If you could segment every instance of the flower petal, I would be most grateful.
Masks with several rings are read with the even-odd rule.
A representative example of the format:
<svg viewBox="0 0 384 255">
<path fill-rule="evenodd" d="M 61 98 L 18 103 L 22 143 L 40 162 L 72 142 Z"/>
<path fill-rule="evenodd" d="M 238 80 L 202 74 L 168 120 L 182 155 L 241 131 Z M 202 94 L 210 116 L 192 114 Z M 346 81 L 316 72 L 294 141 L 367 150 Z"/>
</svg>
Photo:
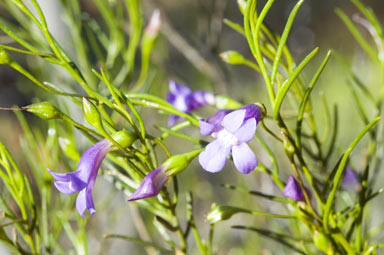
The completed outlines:
<svg viewBox="0 0 384 255">
<path fill-rule="evenodd" d="M 216 126 L 216 125 L 208 123 L 206 120 L 202 119 L 200 119 L 199 122 L 200 129 L 200 133 L 205 136 L 207 136 L 211 135 L 211 133 L 215 130 Z"/>
<path fill-rule="evenodd" d="M 104 139 L 87 149 L 82 155 L 77 168 L 77 172 L 76 176 L 81 180 L 87 183 L 89 179 L 93 172 L 97 172 L 103 160 L 107 154 L 112 148 L 113 144 L 109 141 L 105 139 Z"/>
<path fill-rule="evenodd" d="M 186 95 L 191 93 L 191 89 L 189 87 L 179 84 L 173 80 L 170 80 L 169 83 L 169 88 L 170 92 L 176 95 Z"/>
<path fill-rule="evenodd" d="M 207 122 L 211 124 L 217 125 L 221 123 L 226 115 L 233 111 L 234 110 L 224 109 L 226 110 L 221 110 L 217 111 L 214 115 L 207 119 Z"/>
<path fill-rule="evenodd" d="M 137 190 L 129 197 L 128 201 L 132 201 L 149 197 L 152 197 L 158 195 L 168 180 L 169 177 L 167 175 L 164 171 L 164 167 L 161 167 L 154 170 L 147 175 L 143 180 L 141 184 Z"/>
<path fill-rule="evenodd" d="M 174 125 L 175 125 L 176 122 L 183 119 L 183 117 L 175 115 L 170 115 L 168 119 L 168 126 L 170 127 Z"/>
<path fill-rule="evenodd" d="M 235 165 L 238 170 L 239 171 L 244 174 L 248 174 L 249 173 L 255 169 L 258 163 L 257 159 L 255 155 L 248 145 L 246 143 L 242 143 L 239 145 L 233 146 L 232 150 L 232 154 L 233 160 Z"/>
<path fill-rule="evenodd" d="M 258 106 L 254 104 L 249 104 L 241 108 L 242 109 L 246 110 L 245 118 L 246 120 L 251 118 L 255 118 L 257 122 L 257 123 L 261 120 L 262 112 L 259 106 Z"/>
<path fill-rule="evenodd" d="M 84 189 L 79 192 L 79 193 L 76 200 L 76 207 L 78 211 L 82 218 L 83 216 L 84 218 L 84 213 L 87 207 L 86 194 L 86 189 Z"/>
<path fill-rule="evenodd" d="M 188 97 L 188 104 L 190 108 L 190 110 L 193 110 L 206 105 L 213 105 L 215 102 L 215 98 L 213 94 L 209 92 L 203 91 L 195 91 L 189 96 Z"/>
<path fill-rule="evenodd" d="M 234 132 L 234 134 L 240 142 L 248 142 L 254 137 L 256 130 L 256 126 L 257 124 L 255 119 L 253 118 L 246 120 L 242 126 Z"/>
<path fill-rule="evenodd" d="M 296 201 L 300 201 L 304 200 L 304 194 L 299 184 L 293 176 L 289 176 L 288 180 L 284 189 L 283 193 L 285 197 L 288 197 Z"/>
<path fill-rule="evenodd" d="M 200 153 L 199 158 L 200 165 L 201 165 L 204 170 L 211 172 L 217 172 L 221 171 L 225 164 L 228 155 L 229 155 L 231 147 L 225 146 L 218 140 L 215 140 L 207 145 L 204 151 Z"/>
<path fill-rule="evenodd" d="M 225 116 L 222 122 L 222 124 L 226 130 L 232 133 L 236 131 L 243 123 L 245 117 L 246 111 L 247 110 L 241 109 L 239 110 L 237 110 L 230 113 Z"/>
<path fill-rule="evenodd" d="M 86 195 L 86 209 L 88 209 L 89 210 L 91 215 L 92 215 L 96 212 L 92 196 L 92 188 L 87 188 L 85 193 Z"/>
</svg>

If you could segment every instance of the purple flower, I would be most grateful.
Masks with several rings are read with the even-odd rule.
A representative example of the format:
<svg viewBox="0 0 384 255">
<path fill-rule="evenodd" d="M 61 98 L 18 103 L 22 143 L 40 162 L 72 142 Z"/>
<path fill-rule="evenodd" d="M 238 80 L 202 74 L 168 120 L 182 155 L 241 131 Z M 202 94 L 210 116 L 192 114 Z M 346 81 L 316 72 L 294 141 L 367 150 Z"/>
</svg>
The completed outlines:
<svg viewBox="0 0 384 255">
<path fill-rule="evenodd" d="M 360 183 L 359 178 L 357 174 L 353 169 L 352 167 L 348 166 L 347 166 L 344 173 L 343 184 L 344 187 L 347 188 L 353 188 L 357 187 Z"/>
<path fill-rule="evenodd" d="M 132 201 L 141 199 L 151 197 L 158 195 L 164 186 L 167 182 L 169 178 L 165 171 L 166 168 L 163 166 L 154 170 L 147 175 L 143 180 L 141 184 L 137 190 L 129 197 L 128 201 Z"/>
<path fill-rule="evenodd" d="M 200 153 L 199 157 L 199 161 L 201 165 L 206 171 L 213 172 L 221 171 L 225 164 L 227 158 L 232 150 L 233 161 L 236 167 L 241 173 L 246 174 L 254 170 L 257 165 L 257 158 L 253 152 L 247 144 L 253 137 L 255 133 L 257 123 L 262 119 L 262 112 L 259 106 L 254 104 L 250 104 L 236 110 L 220 110 L 213 116 L 206 120 L 202 119 L 199 121 L 200 125 L 200 131 L 203 136 L 211 135 L 217 139 L 208 144 L 203 152 Z"/>
<path fill-rule="evenodd" d="M 171 104 L 178 110 L 182 112 L 189 113 L 194 110 L 200 107 L 207 105 L 211 105 L 215 103 L 215 98 L 213 94 L 208 92 L 202 91 L 198 91 L 192 92 L 190 88 L 186 86 L 179 84 L 172 80 L 169 82 L 169 86 L 170 92 L 166 96 L 166 100 Z M 171 115 L 169 118 L 168 125 L 171 126 L 175 124 L 175 122 L 184 118 L 175 115 Z"/>
<path fill-rule="evenodd" d="M 48 169 L 49 172 L 56 181 L 54 183 L 57 189 L 64 194 L 71 194 L 79 191 L 76 202 L 76 207 L 81 216 L 84 217 L 84 212 L 87 208 L 92 215 L 96 212 L 92 196 L 92 191 L 96 181 L 98 170 L 107 153 L 112 150 L 113 144 L 105 139 L 87 149 L 82 156 L 79 163 L 76 171 L 74 172 L 63 174 L 56 173 Z"/>
<path fill-rule="evenodd" d="M 288 180 L 284 189 L 283 193 L 285 197 L 288 197 L 296 201 L 304 201 L 304 194 L 299 184 L 293 176 L 289 176 Z"/>
</svg>

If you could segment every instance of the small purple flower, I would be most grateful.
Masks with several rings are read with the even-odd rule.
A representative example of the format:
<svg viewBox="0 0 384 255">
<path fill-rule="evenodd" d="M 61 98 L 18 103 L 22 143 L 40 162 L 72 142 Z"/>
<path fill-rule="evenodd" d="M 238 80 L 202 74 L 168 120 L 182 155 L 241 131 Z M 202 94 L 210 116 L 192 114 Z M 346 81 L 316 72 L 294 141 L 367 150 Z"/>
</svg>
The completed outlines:
<svg viewBox="0 0 384 255">
<path fill-rule="evenodd" d="M 169 178 L 165 171 L 166 168 L 163 166 L 154 170 L 147 175 L 143 180 L 141 184 L 137 190 L 129 197 L 128 201 L 132 201 L 141 199 L 151 197 L 158 195 L 164 186 L 167 182 Z"/>
<path fill-rule="evenodd" d="M 347 166 L 344 173 L 343 184 L 344 187 L 347 188 L 353 188 L 357 187 L 360 183 L 359 178 L 357 174 L 353 169 L 352 167 L 348 166 Z"/>
<path fill-rule="evenodd" d="M 293 176 L 289 176 L 288 180 L 284 189 L 283 193 L 285 197 L 288 197 L 296 201 L 304 201 L 304 194 L 299 184 Z"/>
<path fill-rule="evenodd" d="M 57 189 L 64 194 L 71 194 L 79 191 L 76 202 L 76 207 L 81 216 L 84 217 L 85 210 L 88 209 L 92 215 L 96 212 L 92 196 L 92 191 L 96 181 L 98 170 L 107 153 L 112 150 L 113 144 L 105 139 L 87 149 L 82 156 L 79 163 L 76 171 L 74 172 L 63 174 L 56 173 L 48 169 L 49 172 L 56 181 L 54 183 Z"/>
<path fill-rule="evenodd" d="M 166 100 L 171 104 L 178 110 L 182 112 L 189 113 L 194 110 L 203 106 L 208 105 L 213 105 L 215 102 L 215 98 L 213 94 L 208 92 L 202 91 L 198 91 L 192 92 L 190 88 L 186 86 L 179 84 L 172 80 L 169 83 L 169 88 L 170 92 L 166 96 Z M 169 118 L 168 125 L 170 126 L 174 125 L 177 121 L 182 119 L 182 117 L 174 115 L 171 115 Z"/>
<path fill-rule="evenodd" d="M 227 158 L 231 151 L 232 151 L 233 162 L 238 170 L 243 174 L 247 174 L 256 168 L 258 162 L 256 156 L 247 144 L 253 137 L 256 131 L 257 123 L 262 119 L 262 112 L 259 106 L 254 104 L 250 104 L 236 110 L 220 110 L 213 116 L 206 120 L 202 119 L 199 121 L 200 125 L 200 131 L 203 136 L 211 135 L 217 139 L 208 144 L 203 152 L 200 153 L 199 157 L 199 161 L 201 165 L 206 171 L 213 172 L 221 171 L 225 164 Z"/>
</svg>

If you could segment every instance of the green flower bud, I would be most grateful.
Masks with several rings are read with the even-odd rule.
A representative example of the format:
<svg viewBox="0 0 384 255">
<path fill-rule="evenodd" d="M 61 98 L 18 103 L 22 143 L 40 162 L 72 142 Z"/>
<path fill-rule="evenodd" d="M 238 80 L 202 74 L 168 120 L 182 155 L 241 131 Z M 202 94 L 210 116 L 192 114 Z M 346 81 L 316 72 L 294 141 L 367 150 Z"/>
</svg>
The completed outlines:
<svg viewBox="0 0 384 255">
<path fill-rule="evenodd" d="M 295 150 L 295 148 L 291 142 L 286 135 L 282 132 L 283 136 L 283 141 L 284 149 L 287 155 L 287 156 L 292 157 L 293 157 Z"/>
<path fill-rule="evenodd" d="M 235 109 L 239 108 L 243 106 L 242 104 L 236 101 L 229 97 L 222 95 L 217 95 L 215 98 L 216 107 L 219 109 Z"/>
<path fill-rule="evenodd" d="M 5 65 L 9 65 L 14 61 L 13 59 L 4 49 L 0 48 L 0 64 Z"/>
<path fill-rule="evenodd" d="M 244 13 L 244 12 L 246 8 L 246 0 L 237 0 L 237 3 L 239 8 L 242 13 Z"/>
<path fill-rule="evenodd" d="M 136 140 L 138 138 L 136 134 L 132 132 L 124 130 L 122 131 L 116 132 L 116 133 L 112 135 L 113 139 L 124 148 L 131 146 Z"/>
<path fill-rule="evenodd" d="M 204 150 L 205 149 L 200 149 L 187 153 L 175 155 L 171 157 L 164 162 L 162 166 L 164 166 L 166 170 L 165 170 L 168 176 L 172 176 L 177 174 L 183 171 L 188 167 L 191 162 L 198 154 Z"/>
<path fill-rule="evenodd" d="M 152 15 L 148 24 L 144 31 L 144 33 L 142 39 L 142 46 L 143 54 L 149 55 L 149 54 L 152 50 L 154 46 L 160 30 L 161 24 L 161 17 L 160 12 L 159 10 L 155 10 Z"/>
<path fill-rule="evenodd" d="M 313 238 L 315 246 L 327 254 L 334 254 L 332 244 L 328 237 L 322 233 L 316 230 L 315 230 L 313 234 Z"/>
<path fill-rule="evenodd" d="M 101 115 L 100 114 L 97 108 L 93 103 L 89 101 L 85 98 L 83 98 L 83 109 L 84 115 L 88 123 L 95 127 L 98 130 L 104 130 L 102 123 Z"/>
<path fill-rule="evenodd" d="M 243 209 L 230 206 L 212 204 L 211 210 L 210 211 L 207 216 L 207 221 L 209 221 L 211 223 L 215 223 L 226 220 L 230 218 L 234 215 L 234 214 L 245 211 Z"/>
<path fill-rule="evenodd" d="M 244 64 L 246 61 L 246 59 L 239 53 L 235 51 L 228 51 L 221 53 L 220 56 L 224 62 L 234 65 Z"/>
<path fill-rule="evenodd" d="M 25 110 L 34 114 L 40 118 L 46 120 L 54 119 L 56 118 L 60 118 L 62 114 L 60 110 L 59 110 L 49 102 L 40 102 L 42 103 L 38 103 L 27 106 L 24 108 Z"/>
</svg>

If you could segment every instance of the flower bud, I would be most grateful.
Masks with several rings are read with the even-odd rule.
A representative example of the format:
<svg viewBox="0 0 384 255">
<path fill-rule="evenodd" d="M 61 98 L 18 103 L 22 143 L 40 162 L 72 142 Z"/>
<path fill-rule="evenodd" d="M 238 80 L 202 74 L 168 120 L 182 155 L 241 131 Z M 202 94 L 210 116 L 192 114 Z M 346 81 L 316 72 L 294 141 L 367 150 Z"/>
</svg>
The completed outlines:
<svg viewBox="0 0 384 255">
<path fill-rule="evenodd" d="M 244 13 L 244 12 L 246 8 L 246 0 L 237 0 L 237 3 L 239 8 L 242 13 Z"/>
<path fill-rule="evenodd" d="M 296 201 L 304 201 L 304 194 L 299 184 L 293 176 L 289 176 L 289 177 L 283 192 L 285 197 L 288 197 Z"/>
<path fill-rule="evenodd" d="M 188 167 L 191 162 L 199 153 L 203 151 L 203 149 L 199 149 L 188 153 L 174 155 L 165 161 L 162 166 L 164 166 L 166 170 L 165 171 L 169 177 L 177 174 L 183 171 Z"/>
<path fill-rule="evenodd" d="M 242 107 L 243 105 L 235 100 L 229 97 L 222 95 L 217 95 L 215 98 L 216 107 L 219 109 L 236 109 Z"/>
<path fill-rule="evenodd" d="M 211 223 L 215 223 L 226 220 L 230 218 L 235 214 L 244 211 L 242 209 L 230 206 L 212 204 L 211 210 L 210 211 L 207 216 L 207 221 L 209 221 Z"/>
<path fill-rule="evenodd" d="M 155 10 L 154 10 L 148 24 L 146 28 L 145 27 L 144 35 L 152 38 L 156 38 L 159 33 L 159 32 L 161 25 L 161 15 L 159 10 L 157 9 Z"/>
<path fill-rule="evenodd" d="M 98 130 L 105 130 L 103 129 L 102 120 L 100 114 L 97 108 L 93 103 L 89 101 L 85 98 L 83 98 L 83 109 L 84 115 L 88 123 L 95 127 Z"/>
<path fill-rule="evenodd" d="M 58 109 L 49 102 L 40 102 L 42 103 L 38 103 L 30 105 L 25 107 L 25 110 L 34 114 L 40 118 L 46 120 L 48 120 L 56 118 L 60 118 L 62 114 Z"/>
<path fill-rule="evenodd" d="M 236 51 L 228 51 L 221 53 L 220 56 L 224 62 L 234 65 L 244 64 L 246 61 L 245 59 L 241 54 Z"/>
<path fill-rule="evenodd" d="M 319 248 L 322 251 L 327 254 L 334 254 L 332 244 L 328 237 L 322 233 L 316 230 L 315 229 L 313 236 L 314 243 L 318 249 Z"/>
<path fill-rule="evenodd" d="M 12 57 L 8 54 L 8 52 L 1 48 L 0 49 L 0 64 L 5 65 L 9 65 L 14 61 Z"/>
<path fill-rule="evenodd" d="M 285 134 L 284 132 L 281 132 L 283 136 L 283 142 L 285 153 L 286 153 L 288 157 L 293 157 L 293 156 L 295 152 L 295 148 L 289 139 Z"/>
<path fill-rule="evenodd" d="M 116 132 L 116 133 L 112 135 L 113 139 L 124 148 L 131 146 L 136 140 L 137 138 L 137 134 L 129 131 L 124 130 L 122 131 Z"/>
</svg>

